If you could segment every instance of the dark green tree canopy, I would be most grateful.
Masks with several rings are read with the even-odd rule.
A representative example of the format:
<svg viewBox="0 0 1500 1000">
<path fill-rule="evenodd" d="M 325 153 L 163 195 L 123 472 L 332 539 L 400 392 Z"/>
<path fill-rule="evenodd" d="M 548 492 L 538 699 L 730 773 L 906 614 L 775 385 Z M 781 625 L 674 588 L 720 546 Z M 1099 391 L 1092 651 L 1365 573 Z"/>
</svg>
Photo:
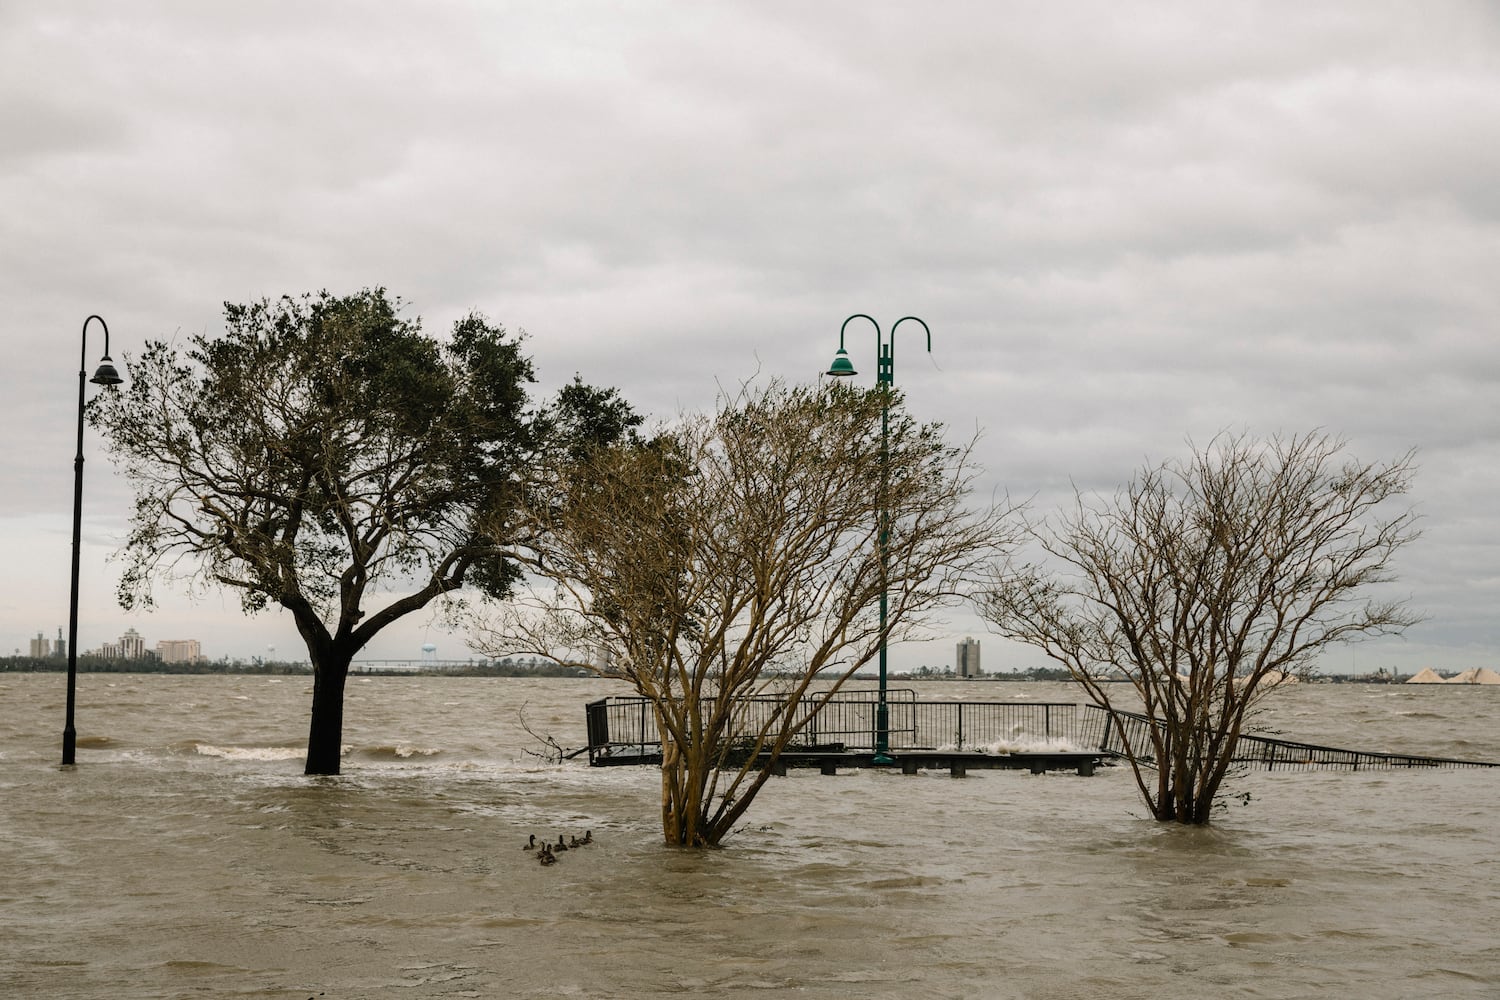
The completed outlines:
<svg viewBox="0 0 1500 1000">
<path fill-rule="evenodd" d="M 279 604 L 293 614 L 319 677 L 338 675 L 338 697 L 349 661 L 382 627 L 466 585 L 493 597 L 505 596 L 520 574 L 511 558 L 528 540 L 510 529 L 511 516 L 549 450 L 570 453 L 626 433 L 640 420 L 615 392 L 572 382 L 552 406 L 533 406 L 527 389 L 535 375 L 518 339 L 476 313 L 457 321 L 447 344 L 431 339 L 382 288 L 345 296 L 324 293 L 226 306 L 223 336 L 192 336 L 185 349 L 164 341 L 149 342 L 123 391 L 100 396 L 93 415 L 137 493 L 119 596 L 126 607 L 150 602 L 153 583 L 172 575 L 237 590 L 248 612 Z M 388 603 L 368 608 L 375 592 L 390 592 Z"/>
<path fill-rule="evenodd" d="M 248 611 L 279 603 L 297 613 L 302 605 L 332 626 L 358 609 L 372 586 L 415 584 L 426 599 L 461 585 L 478 565 L 491 594 L 502 596 L 515 573 L 507 568 L 505 542 L 474 530 L 477 516 L 501 510 L 521 490 L 524 467 L 542 445 L 543 422 L 527 408 L 532 368 L 515 338 L 475 314 L 456 322 L 451 343 L 442 346 L 398 314 L 399 305 L 378 288 L 347 297 L 320 295 L 226 306 L 226 332 L 220 338 L 194 337 L 185 353 L 166 342 L 149 342 L 125 391 L 104 397 L 94 419 L 108 435 L 138 494 L 120 597 L 127 606 L 150 601 L 152 582 L 164 571 L 190 566 L 211 581 L 238 589 Z"/>
</svg>

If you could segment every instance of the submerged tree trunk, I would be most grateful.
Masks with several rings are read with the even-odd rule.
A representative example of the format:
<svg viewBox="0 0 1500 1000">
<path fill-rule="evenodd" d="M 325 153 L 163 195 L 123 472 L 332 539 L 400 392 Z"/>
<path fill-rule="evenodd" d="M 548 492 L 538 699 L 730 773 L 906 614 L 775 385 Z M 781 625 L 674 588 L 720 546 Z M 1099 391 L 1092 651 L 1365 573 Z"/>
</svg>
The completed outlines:
<svg viewBox="0 0 1500 1000">
<path fill-rule="evenodd" d="M 785 744 L 801 727 L 783 726 L 773 732 L 763 730 L 757 734 L 750 728 L 710 717 L 699 727 L 692 727 L 685 718 L 677 721 L 691 734 L 685 742 L 674 738 L 668 726 L 660 725 L 658 731 L 663 751 L 662 770 L 662 818 L 664 838 L 668 844 L 690 847 L 717 847 L 729 835 L 776 768 Z M 746 758 L 724 753 L 730 740 L 742 744 Z"/>
<path fill-rule="evenodd" d="M 709 763 L 697 760 L 698 750 L 691 746 L 682 746 L 664 730 L 661 734 L 663 751 L 662 772 L 662 816 L 664 837 L 668 843 L 691 847 L 716 846 L 722 835 L 714 830 L 707 812 L 708 802 L 704 799 Z"/>
<path fill-rule="evenodd" d="M 314 685 L 305 771 L 306 775 L 336 775 L 340 774 L 345 687 L 352 654 L 344 655 L 327 654 L 314 660 Z"/>
</svg>

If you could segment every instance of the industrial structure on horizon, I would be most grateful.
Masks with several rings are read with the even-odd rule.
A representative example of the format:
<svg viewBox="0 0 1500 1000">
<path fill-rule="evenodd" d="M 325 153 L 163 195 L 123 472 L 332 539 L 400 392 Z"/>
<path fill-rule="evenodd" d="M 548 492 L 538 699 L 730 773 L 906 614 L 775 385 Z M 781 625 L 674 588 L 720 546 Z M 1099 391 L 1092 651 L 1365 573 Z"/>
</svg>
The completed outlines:
<svg viewBox="0 0 1500 1000">
<path fill-rule="evenodd" d="M 962 678 L 982 676 L 980 665 L 980 641 L 970 637 L 966 637 L 956 645 L 955 674 Z"/>
<path fill-rule="evenodd" d="M 67 641 L 63 635 L 63 630 L 59 627 L 57 640 L 47 639 L 42 632 L 38 632 L 35 638 L 30 640 L 30 650 L 29 655 L 34 658 L 43 658 L 53 656 L 62 657 L 67 655 Z"/>
</svg>

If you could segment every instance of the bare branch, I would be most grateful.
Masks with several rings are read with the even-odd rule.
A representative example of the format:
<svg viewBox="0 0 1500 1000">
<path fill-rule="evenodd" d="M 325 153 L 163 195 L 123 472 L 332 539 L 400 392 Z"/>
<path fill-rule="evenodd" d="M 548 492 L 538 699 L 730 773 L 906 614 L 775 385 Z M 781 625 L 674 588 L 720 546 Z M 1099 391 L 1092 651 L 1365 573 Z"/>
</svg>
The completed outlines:
<svg viewBox="0 0 1500 1000">
<path fill-rule="evenodd" d="M 1035 646 L 1066 667 L 1099 706 L 1113 708 L 1123 678 L 1151 721 L 1152 748 L 1134 748 L 1137 783 L 1157 818 L 1205 824 L 1250 709 L 1276 685 L 1307 671 L 1317 653 L 1332 644 L 1366 636 L 1398 633 L 1421 619 L 1398 601 L 1377 602 L 1366 596 L 1371 586 L 1389 581 L 1394 554 L 1419 536 L 1411 509 L 1385 510 L 1410 487 L 1413 453 L 1381 466 L 1343 459 L 1343 442 L 1317 433 L 1257 440 L 1244 435 L 1221 435 L 1186 461 L 1146 467 L 1134 481 L 1107 500 L 1077 494 L 1074 511 L 1049 523 L 1027 525 L 1028 535 L 1058 568 L 1001 563 L 979 605 L 998 633 Z M 1142 772 L 1140 761 L 1148 757 L 1158 765 L 1154 779 Z"/>
</svg>

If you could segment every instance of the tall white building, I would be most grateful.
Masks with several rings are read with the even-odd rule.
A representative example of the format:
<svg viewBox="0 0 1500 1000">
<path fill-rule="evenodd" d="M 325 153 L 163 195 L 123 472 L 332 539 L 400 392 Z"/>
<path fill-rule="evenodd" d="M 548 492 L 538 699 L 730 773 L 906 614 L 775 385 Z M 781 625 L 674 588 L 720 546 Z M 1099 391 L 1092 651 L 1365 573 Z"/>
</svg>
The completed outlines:
<svg viewBox="0 0 1500 1000">
<path fill-rule="evenodd" d="M 132 626 L 120 639 L 120 656 L 127 659 L 138 659 L 145 657 L 145 641 Z"/>
<path fill-rule="evenodd" d="M 955 666 L 955 673 L 960 677 L 975 677 L 981 675 L 980 662 L 980 641 L 971 637 L 967 637 L 957 644 Z"/>
<path fill-rule="evenodd" d="M 52 654 L 52 645 L 51 640 L 45 638 L 44 633 L 38 632 L 35 638 L 30 640 L 30 656 L 34 658 L 46 657 Z"/>
<path fill-rule="evenodd" d="M 129 628 L 117 643 L 103 643 L 96 654 L 108 659 L 137 659 L 146 657 L 145 639 L 136 632 L 134 628 Z"/>
</svg>

